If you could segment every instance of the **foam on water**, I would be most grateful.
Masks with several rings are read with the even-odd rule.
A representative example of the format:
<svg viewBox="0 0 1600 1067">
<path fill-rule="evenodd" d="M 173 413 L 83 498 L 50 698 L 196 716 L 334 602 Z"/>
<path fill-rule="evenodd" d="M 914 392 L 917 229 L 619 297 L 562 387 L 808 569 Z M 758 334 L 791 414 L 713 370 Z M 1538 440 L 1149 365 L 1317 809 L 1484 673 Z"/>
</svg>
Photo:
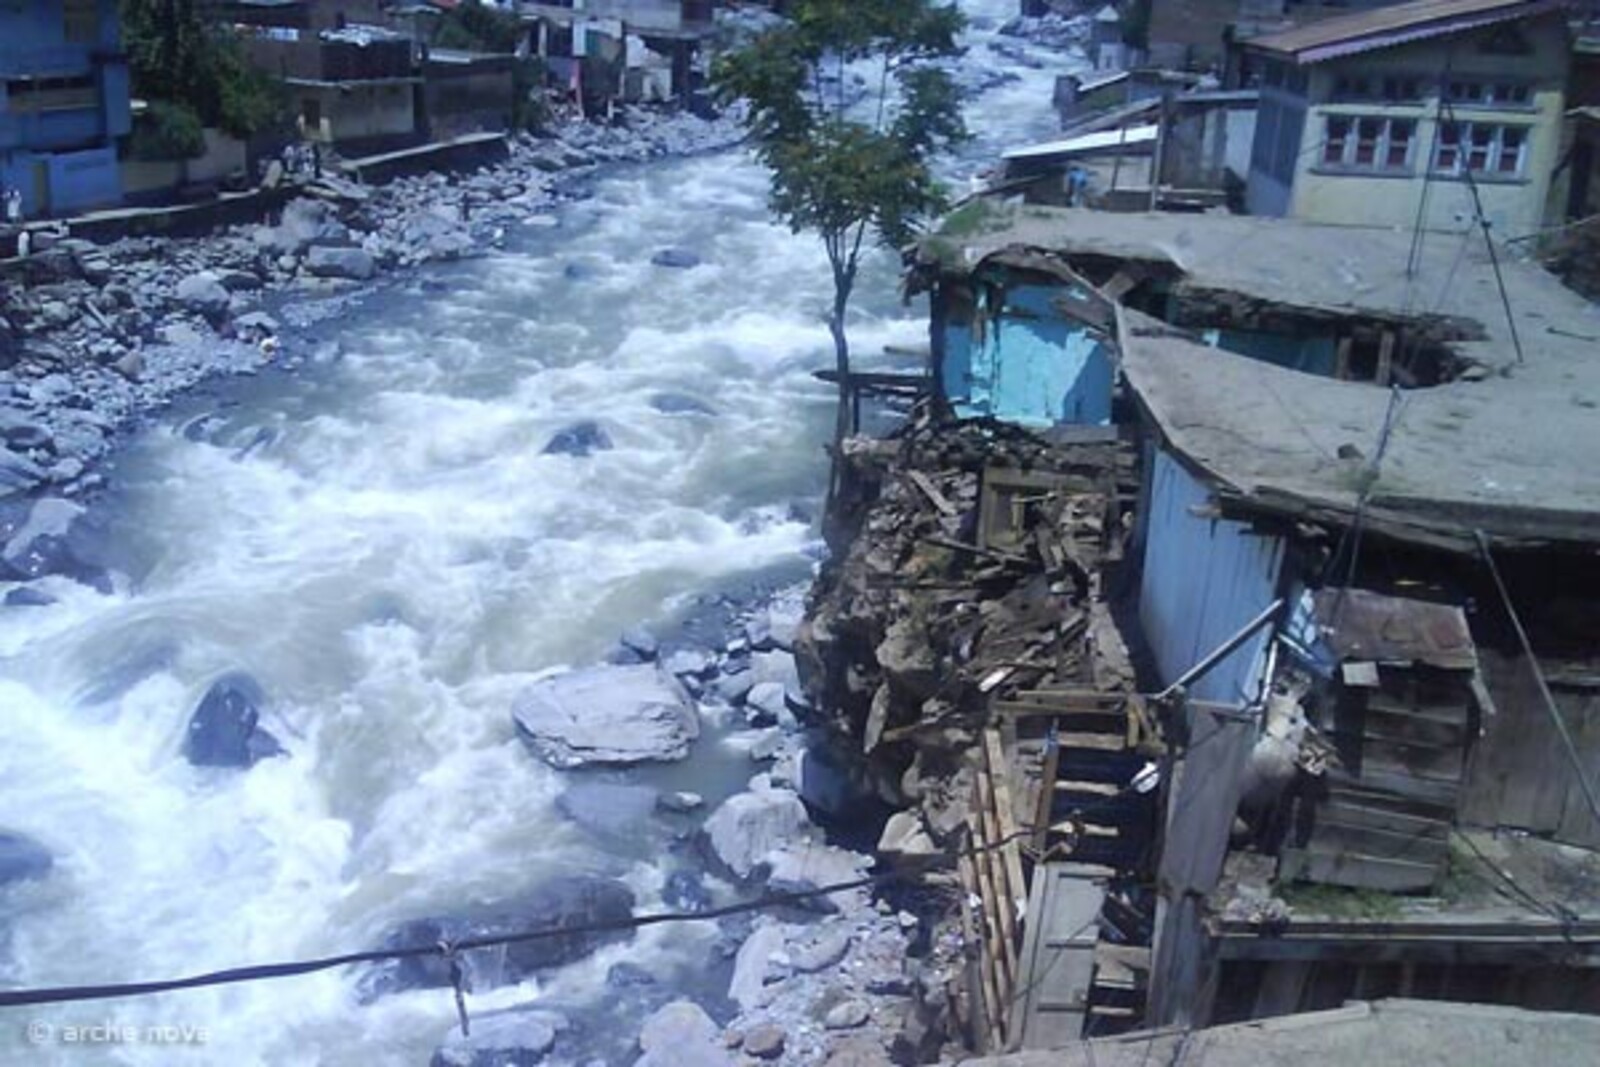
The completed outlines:
<svg viewBox="0 0 1600 1067">
<path fill-rule="evenodd" d="M 658 903 L 662 870 L 587 837 L 553 809 L 564 779 L 532 759 L 514 735 L 508 712 L 516 691 L 543 670 L 600 659 L 624 627 L 666 616 L 683 595 L 796 562 L 812 535 L 787 509 L 821 491 L 832 389 L 810 375 L 833 361 L 822 316 L 831 292 L 819 245 L 765 218 L 765 175 L 737 153 L 623 171 L 599 182 L 594 198 L 564 211 L 559 227 L 515 235 L 504 252 L 374 295 L 320 329 L 342 352 L 338 360 L 237 393 L 212 413 L 197 399 L 134 441 L 121 458 L 107 512 L 123 577 L 110 596 L 52 579 L 55 606 L 0 612 L 0 823 L 38 838 L 58 856 L 50 879 L 9 891 L 0 918 L 13 943 L 0 975 L 25 986 L 142 979 L 361 949 L 399 920 L 511 897 L 559 870 L 595 870 L 628 880 L 646 906 Z M 417 1064 L 455 1019 L 448 995 L 414 992 L 359 1006 L 350 973 L 25 1012 L 51 1025 L 206 1026 L 207 1047 L 25 1045 L 15 1012 L 0 1021 L 0 1059 L 44 1063 Z M 242 774 L 190 768 L 179 755 L 187 717 L 213 678 L 228 670 L 248 670 L 271 695 L 264 721 L 290 752 Z M 882 364 L 881 347 L 922 341 L 926 311 L 899 306 L 893 255 L 876 254 L 861 282 L 851 337 L 864 365 Z M 710 930 L 663 927 L 549 979 L 562 997 L 595 995 L 609 962 L 644 959 L 665 970 L 700 967 Z M 584 459 L 541 454 L 550 435 L 579 419 L 599 420 L 616 446 Z M 659 392 L 697 398 L 717 414 L 665 414 L 650 403 Z M 691 270 L 655 267 L 649 257 L 666 246 L 692 249 L 704 262 Z M 522 1002 L 540 991 L 531 986 L 473 996 L 475 1011 Z M 709 743 L 703 755 L 742 777 L 749 765 Z M 206 433 L 177 432 L 200 414 L 215 414 Z M 1050 96 L 1028 88 L 1035 117 Z"/>
</svg>

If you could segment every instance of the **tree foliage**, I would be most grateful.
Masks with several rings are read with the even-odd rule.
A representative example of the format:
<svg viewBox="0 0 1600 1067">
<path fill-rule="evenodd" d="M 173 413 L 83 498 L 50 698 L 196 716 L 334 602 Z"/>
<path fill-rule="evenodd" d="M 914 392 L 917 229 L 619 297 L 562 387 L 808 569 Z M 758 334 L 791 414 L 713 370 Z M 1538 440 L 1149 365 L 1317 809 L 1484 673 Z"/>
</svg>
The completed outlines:
<svg viewBox="0 0 1600 1067">
<path fill-rule="evenodd" d="M 518 16 L 509 11 L 489 6 L 478 0 L 466 0 L 457 6 L 446 10 L 432 36 L 432 44 L 436 47 L 488 53 L 514 53 L 523 30 Z M 549 119 L 542 92 L 545 78 L 543 63 L 536 57 L 518 57 L 513 64 L 513 102 L 512 123 L 515 128 L 538 128 Z"/>
<path fill-rule="evenodd" d="M 479 0 L 467 0 L 455 7 L 446 10 L 432 39 L 436 47 L 494 53 L 509 53 L 515 50 L 521 27 L 519 18 L 511 12 L 488 6 Z"/>
<path fill-rule="evenodd" d="M 250 65 L 238 40 L 229 31 L 203 17 L 194 0 L 121 0 L 123 40 L 129 59 L 133 92 L 142 98 L 189 109 L 204 126 L 216 126 L 236 137 L 247 138 L 280 122 L 284 113 L 284 96 L 274 79 Z"/>
<path fill-rule="evenodd" d="M 909 243 L 924 220 L 941 210 L 945 202 L 930 167 L 934 153 L 966 136 L 958 92 L 948 73 L 929 62 L 956 54 L 962 18 L 956 8 L 922 0 L 801 0 L 793 9 L 791 22 L 761 35 L 746 48 L 722 59 L 714 75 L 723 98 L 747 101 L 746 122 L 759 157 L 772 170 L 771 207 L 794 231 L 820 234 L 833 272 L 835 297 L 829 320 L 840 378 L 839 438 L 848 433 L 852 422 L 848 407 L 849 349 L 844 319 L 868 237 L 893 247 Z"/>
<path fill-rule="evenodd" d="M 185 105 L 162 101 L 152 101 L 148 113 L 135 122 L 129 141 L 129 152 L 133 159 L 144 161 L 165 161 L 197 158 L 205 152 L 205 141 L 201 119 L 193 110 Z"/>
</svg>

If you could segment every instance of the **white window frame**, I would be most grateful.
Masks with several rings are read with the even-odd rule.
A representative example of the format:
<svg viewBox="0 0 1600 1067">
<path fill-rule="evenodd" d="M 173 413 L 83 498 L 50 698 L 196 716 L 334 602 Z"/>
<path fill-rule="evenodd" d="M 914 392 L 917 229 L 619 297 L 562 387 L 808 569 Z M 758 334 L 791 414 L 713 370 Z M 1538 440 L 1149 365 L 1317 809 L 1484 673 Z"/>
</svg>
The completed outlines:
<svg viewBox="0 0 1600 1067">
<path fill-rule="evenodd" d="M 1461 177 L 1467 173 L 1469 160 L 1473 151 L 1475 130 L 1490 130 L 1484 167 L 1471 169 L 1474 178 L 1507 181 L 1525 179 L 1533 127 L 1527 124 L 1488 122 L 1457 121 L 1445 123 L 1436 136 L 1429 167 L 1436 176 Z M 1507 151 L 1506 138 L 1507 131 L 1516 131 L 1521 137 L 1515 146 L 1516 164 L 1513 170 L 1503 170 L 1500 165 Z M 1453 150 L 1456 157 L 1450 166 L 1441 165 L 1440 158 L 1448 150 Z M 1446 129 L 1454 128 L 1458 135 L 1454 142 L 1446 144 Z"/>
<path fill-rule="evenodd" d="M 1415 118 L 1382 115 L 1324 114 L 1324 140 L 1318 151 L 1317 169 L 1335 173 L 1348 173 L 1356 175 L 1411 173 L 1415 165 L 1418 122 Z M 1372 163 L 1357 162 L 1362 123 L 1379 123 Z M 1394 141 L 1394 131 L 1397 126 L 1404 126 L 1409 130 L 1405 142 L 1405 157 L 1401 164 L 1391 165 L 1388 160 Z M 1343 139 L 1338 160 L 1328 158 L 1328 147 L 1333 141 L 1332 131 L 1336 122 L 1348 123 L 1349 127 Z"/>
</svg>

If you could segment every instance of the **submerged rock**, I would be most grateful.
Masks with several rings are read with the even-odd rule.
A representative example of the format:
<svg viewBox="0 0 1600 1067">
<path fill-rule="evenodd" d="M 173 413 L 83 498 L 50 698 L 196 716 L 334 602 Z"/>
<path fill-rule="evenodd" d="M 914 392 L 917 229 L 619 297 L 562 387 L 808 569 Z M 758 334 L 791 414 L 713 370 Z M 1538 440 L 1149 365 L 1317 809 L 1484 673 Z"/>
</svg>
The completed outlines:
<svg viewBox="0 0 1600 1067">
<path fill-rule="evenodd" d="M 57 603 L 57 598 L 45 592 L 29 586 L 19 586 L 8 591 L 3 599 L 6 607 L 38 607 L 47 606 Z"/>
<path fill-rule="evenodd" d="M 614 446 L 610 437 L 596 421 L 584 420 L 555 433 L 542 451 L 546 455 L 568 455 L 585 458 L 593 452 L 611 450 Z"/>
<path fill-rule="evenodd" d="M 684 759 L 700 730 L 698 714 L 679 684 L 652 665 L 590 667 L 534 682 L 516 700 L 512 714 L 522 736 L 537 755 L 552 766 L 565 769 L 593 764 L 626 764 Z"/>
<path fill-rule="evenodd" d="M 192 765 L 238 768 L 248 768 L 263 759 L 285 754 L 284 750 L 274 736 L 259 726 L 259 705 L 265 700 L 260 686 L 247 675 L 236 673 L 220 678 L 211 686 L 191 717 L 184 743 L 184 756 Z"/>
<path fill-rule="evenodd" d="M 457 1026 L 435 1052 L 430 1061 L 430 1067 L 532 1067 L 543 1062 L 555 1044 L 558 1033 L 568 1026 L 568 1020 L 560 1014 L 541 1010 L 515 1009 L 471 1018 L 470 1036 L 462 1034 Z"/>
<path fill-rule="evenodd" d="M 629 938 L 631 931 L 584 931 L 579 928 L 626 922 L 632 917 L 635 899 L 631 890 L 621 882 L 593 875 L 572 875 L 551 880 L 517 901 L 461 915 L 416 919 L 398 926 L 382 940 L 383 949 L 435 945 L 441 942 L 549 930 L 554 936 L 462 953 L 461 961 L 468 986 L 475 992 L 522 981 L 542 969 L 564 965 L 586 957 L 604 945 Z M 450 968 L 441 955 L 431 955 L 382 963 L 361 980 L 361 992 L 366 999 L 413 989 L 451 986 Z"/>
<path fill-rule="evenodd" d="M 651 259 L 651 263 L 656 266 L 679 269 L 687 269 L 699 266 L 702 262 L 701 257 L 697 254 L 689 250 L 680 248 L 669 248 L 657 252 Z"/>
<path fill-rule="evenodd" d="M 732 1067 L 734 1061 L 720 1042 L 718 1026 L 701 1007 L 688 1000 L 678 1000 L 663 1007 L 647 1019 L 641 1031 L 639 1042 L 643 1055 L 635 1062 L 634 1067 Z"/>
<path fill-rule="evenodd" d="M 709 404 L 692 396 L 678 393 L 656 393 L 650 399 L 651 406 L 660 413 L 670 415 L 700 415 L 714 417 L 718 413 Z"/>
<path fill-rule="evenodd" d="M 662 895 L 663 901 L 678 912 L 699 913 L 709 910 L 713 903 L 710 893 L 697 875 L 687 870 L 677 870 L 668 876 L 663 886 Z"/>
<path fill-rule="evenodd" d="M 37 879 L 46 876 L 53 866 L 53 857 L 46 848 L 29 837 L 5 831 L 0 831 L 0 887 L 19 881 Z"/>
<path fill-rule="evenodd" d="M 658 802 L 658 791 L 644 786 L 603 783 L 579 783 L 569 788 L 555 800 L 557 808 L 581 827 L 594 833 L 615 837 L 641 835 L 648 827 L 647 821 L 656 809 Z"/>
</svg>

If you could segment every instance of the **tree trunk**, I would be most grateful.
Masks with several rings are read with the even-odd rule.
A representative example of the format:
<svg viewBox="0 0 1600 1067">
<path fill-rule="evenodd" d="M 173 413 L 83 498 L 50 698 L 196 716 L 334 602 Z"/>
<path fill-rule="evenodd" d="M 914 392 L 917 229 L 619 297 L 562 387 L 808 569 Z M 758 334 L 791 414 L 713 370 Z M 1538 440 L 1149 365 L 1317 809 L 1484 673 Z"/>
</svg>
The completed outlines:
<svg viewBox="0 0 1600 1067">
<path fill-rule="evenodd" d="M 850 358 L 848 341 L 845 331 L 842 311 L 837 305 L 829 321 L 829 328 L 834 342 L 838 380 L 838 402 L 834 440 L 835 451 L 840 448 L 845 438 L 856 430 L 853 414 L 852 395 L 853 391 L 850 380 Z"/>
<path fill-rule="evenodd" d="M 853 270 L 835 269 L 835 299 L 828 323 L 835 349 L 838 395 L 835 430 L 832 443 L 830 469 L 822 529 L 825 541 L 838 552 L 843 547 L 836 543 L 843 524 L 841 515 L 837 514 L 843 483 L 843 442 L 856 429 L 852 399 L 853 392 L 850 376 L 850 352 L 845 327 L 845 315 L 853 282 Z"/>
</svg>

